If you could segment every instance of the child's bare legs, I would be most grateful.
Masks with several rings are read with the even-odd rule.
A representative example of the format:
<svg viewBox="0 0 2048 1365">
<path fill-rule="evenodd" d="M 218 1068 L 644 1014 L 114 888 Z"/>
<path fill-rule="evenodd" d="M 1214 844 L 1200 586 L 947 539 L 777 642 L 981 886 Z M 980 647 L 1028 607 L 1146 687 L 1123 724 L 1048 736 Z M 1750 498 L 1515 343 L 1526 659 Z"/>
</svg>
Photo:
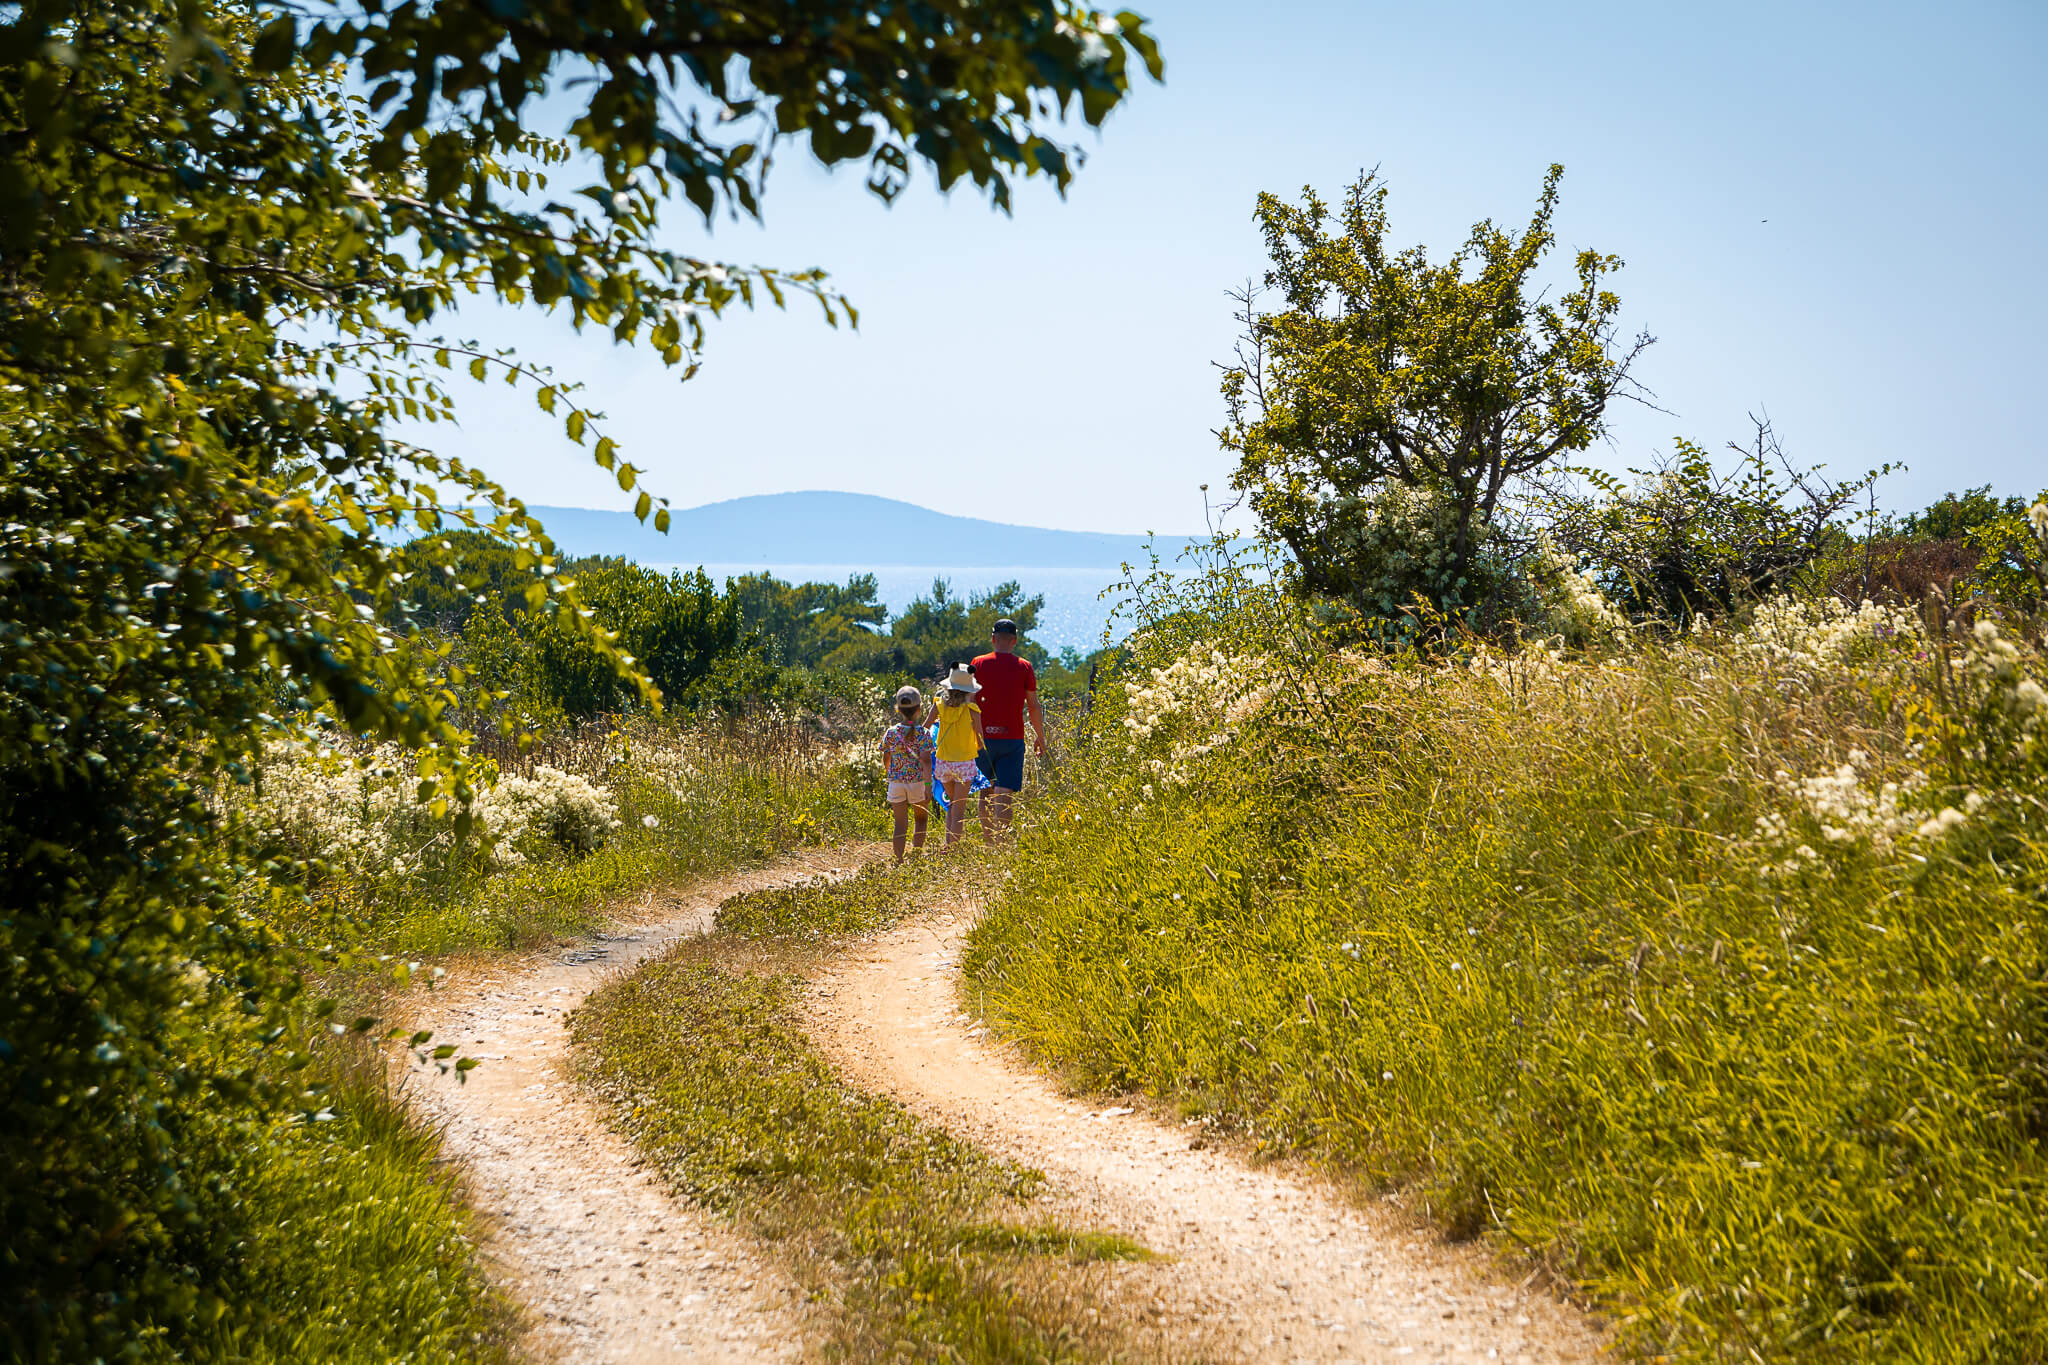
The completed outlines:
<svg viewBox="0 0 2048 1365">
<path fill-rule="evenodd" d="M 944 784 L 948 804 L 945 826 L 945 845 L 950 846 L 961 837 L 964 829 L 965 804 L 970 792 L 970 784 L 965 781 L 948 779 Z"/>
<path fill-rule="evenodd" d="M 914 814 L 914 832 L 910 837 L 911 848 L 921 850 L 925 842 L 928 813 L 926 804 L 902 800 L 891 803 L 894 824 L 893 839 L 894 861 L 900 864 L 905 857 L 906 825 Z"/>
</svg>

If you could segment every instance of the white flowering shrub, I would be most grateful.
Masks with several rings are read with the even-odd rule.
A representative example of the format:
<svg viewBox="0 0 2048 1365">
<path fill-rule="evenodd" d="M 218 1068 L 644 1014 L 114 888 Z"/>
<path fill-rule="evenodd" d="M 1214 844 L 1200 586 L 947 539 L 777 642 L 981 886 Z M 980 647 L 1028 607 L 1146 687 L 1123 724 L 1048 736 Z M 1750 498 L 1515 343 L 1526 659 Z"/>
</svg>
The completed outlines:
<svg viewBox="0 0 2048 1365">
<path fill-rule="evenodd" d="M 1990 620 L 1978 620 L 1972 630 L 1958 681 L 1961 701 L 1975 711 L 1962 747 L 1972 761 L 2018 785 L 2048 784 L 2048 689 L 2035 674 L 2041 671 L 2041 660 Z"/>
<path fill-rule="evenodd" d="M 1630 623 L 1609 597 L 1603 592 L 1593 575 L 1580 569 L 1575 561 L 1557 546 L 1547 530 L 1539 533 L 1537 550 L 1530 563 L 1530 576 L 1537 588 L 1541 614 L 1532 624 L 1535 632 L 1576 647 L 1625 640 Z"/>
<path fill-rule="evenodd" d="M 404 876 L 421 869 L 435 852 L 452 847 L 452 824 L 415 800 L 411 756 L 395 745 L 385 745 L 355 756 L 309 739 L 272 746 L 240 803 L 243 813 L 264 835 L 295 855 L 361 874 Z"/>
<path fill-rule="evenodd" d="M 1237 727 L 1263 707 L 1275 692 L 1266 659 L 1253 655 L 1231 655 L 1209 644 L 1197 644 L 1165 665 L 1150 668 L 1124 682 L 1122 725 L 1127 756 L 1141 760 L 1146 771 L 1172 785 L 1185 785 L 1193 774 L 1195 764 L 1237 739 Z M 1164 754 L 1144 755 L 1163 746 Z"/>
<path fill-rule="evenodd" d="M 1792 678 L 1812 680 L 1849 669 L 1889 671 L 1915 662 L 1925 643 L 1919 614 L 1909 609 L 1864 602 L 1854 609 L 1831 597 L 1811 600 L 1780 596 L 1759 604 L 1747 626 L 1731 638 L 1737 658 Z"/>
<path fill-rule="evenodd" d="M 356 755 L 311 741 L 276 745 L 267 753 L 256 781 L 238 800 L 242 813 L 265 835 L 293 855 L 371 879 L 404 878 L 445 864 L 462 850 L 488 848 L 493 866 L 517 866 L 531 854 L 554 848 L 579 857 L 599 847 L 619 823 L 612 793 L 582 777 L 543 765 L 532 778 L 504 777 L 485 787 L 470 808 L 473 824 L 468 841 L 458 840 L 452 810 L 416 800 L 417 781 L 409 755 L 391 744 Z"/>
<path fill-rule="evenodd" d="M 474 809 L 492 845 L 492 859 L 502 865 L 517 865 L 525 860 L 527 849 L 555 848 L 579 857 L 594 852 L 619 825 L 617 805 L 610 792 L 585 778 L 553 767 L 539 766 L 532 778 L 504 777 L 486 791 Z"/>
<path fill-rule="evenodd" d="M 1950 768 L 1941 784 L 1920 767 L 1905 767 L 1886 780 L 1878 760 L 1861 748 L 1850 748 L 1845 762 L 1810 776 L 1778 771 L 1777 786 L 1788 799 L 1786 809 L 1757 817 L 1755 846 L 1785 856 L 1764 866 L 1765 874 L 1794 872 L 1821 864 L 1819 852 L 1800 838 L 1809 826 L 1829 845 L 1866 847 L 1879 856 L 1943 840 L 1976 822 L 2030 800 L 2048 782 L 2048 691 L 2036 676 L 2042 662 L 1988 618 L 1975 622 L 1952 674 L 1956 695 L 1941 703 L 1944 741 L 1931 757 L 1946 751 Z M 1917 614 L 1867 603 L 1854 610 L 1835 602 L 1799 603 L 1781 599 L 1761 605 L 1750 627 L 1732 638 L 1733 656 L 1797 678 L 1851 678 L 1886 690 L 1917 679 L 1923 684 L 1951 674 L 1927 639 Z M 1909 757 L 1927 754 L 1925 742 L 1908 745 Z"/>
</svg>

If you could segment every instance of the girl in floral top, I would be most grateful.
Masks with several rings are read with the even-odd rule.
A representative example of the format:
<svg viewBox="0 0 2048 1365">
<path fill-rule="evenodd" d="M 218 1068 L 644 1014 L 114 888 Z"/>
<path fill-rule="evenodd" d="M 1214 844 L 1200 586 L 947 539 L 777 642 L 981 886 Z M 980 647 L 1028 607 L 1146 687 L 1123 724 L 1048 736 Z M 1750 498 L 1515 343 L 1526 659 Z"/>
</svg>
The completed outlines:
<svg viewBox="0 0 2048 1365">
<path fill-rule="evenodd" d="M 923 699 L 917 687 L 907 685 L 899 690 L 895 699 L 897 722 L 886 730 L 879 743 L 888 782 L 888 800 L 894 816 L 894 859 L 899 865 L 905 857 L 906 823 L 914 813 L 914 832 L 910 845 L 920 851 L 925 840 L 935 752 L 934 742 L 922 723 Z"/>
</svg>

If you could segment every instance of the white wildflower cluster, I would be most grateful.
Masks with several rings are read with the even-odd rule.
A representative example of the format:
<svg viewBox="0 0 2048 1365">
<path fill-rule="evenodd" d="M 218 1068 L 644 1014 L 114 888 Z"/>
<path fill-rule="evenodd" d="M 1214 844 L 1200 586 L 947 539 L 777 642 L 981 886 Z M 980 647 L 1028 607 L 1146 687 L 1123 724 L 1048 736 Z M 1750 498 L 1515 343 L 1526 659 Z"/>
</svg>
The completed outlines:
<svg viewBox="0 0 2048 1365">
<path fill-rule="evenodd" d="M 416 869 L 429 850 L 448 836 L 449 824 L 415 800 L 410 758 L 399 745 L 384 745 L 356 757 L 309 740 L 277 744 L 267 750 L 256 782 L 240 803 L 244 812 L 264 834 L 298 854 L 355 870 L 378 870 L 404 875 Z"/>
<path fill-rule="evenodd" d="M 1897 839 L 1919 827 L 1925 814 L 1902 805 L 1900 799 L 1925 784 L 1924 774 L 1909 774 L 1904 781 L 1886 781 L 1868 786 L 1865 774 L 1873 765 L 1865 751 L 1852 749 L 1845 762 L 1832 771 L 1804 778 L 1781 772 L 1777 775 L 1782 786 L 1819 822 L 1823 837 L 1832 843 L 1845 844 L 1866 840 L 1879 849 L 1889 849 Z M 1783 832 L 1783 817 L 1767 816 L 1759 820 L 1760 829 L 1775 819 L 1778 832 Z"/>
<path fill-rule="evenodd" d="M 275 744 L 266 754 L 256 783 L 239 799 L 244 813 L 269 837 L 300 856 L 374 876 L 407 876 L 454 847 L 454 824 L 448 812 L 419 801 L 410 756 L 401 746 L 386 744 L 356 756 L 310 741 Z M 619 823 L 611 792 L 587 779 L 543 766 L 531 778 L 503 777 L 484 789 L 471 809 L 478 837 L 490 845 L 493 862 L 509 866 L 526 861 L 519 845 L 542 840 L 575 854 L 591 852 Z"/>
<path fill-rule="evenodd" d="M 1130 739 L 1126 752 L 1135 757 L 1140 744 L 1162 735 L 1173 738 L 1167 757 L 1147 760 L 1147 769 L 1171 785 L 1184 785 L 1191 777 L 1190 765 L 1235 740 L 1237 727 L 1271 698 L 1273 685 L 1263 682 L 1267 661 L 1257 656 L 1232 656 L 1210 646 L 1197 646 L 1165 667 L 1156 667 L 1125 683 L 1127 710 L 1122 722 Z"/>
<path fill-rule="evenodd" d="M 1971 646 L 1965 657 L 1965 669 L 1988 688 L 1993 705 L 2022 727 L 2030 740 L 2048 716 L 2048 689 L 2025 673 L 2023 657 L 2019 648 L 1991 620 L 1979 620 L 1973 628 Z"/>
<path fill-rule="evenodd" d="M 700 765 L 693 761 L 687 746 L 679 743 L 648 743 L 630 744 L 623 742 L 606 757 L 605 776 L 612 781 L 620 780 L 630 774 L 659 788 L 678 801 L 688 802 L 692 788 L 701 775 Z"/>
<path fill-rule="evenodd" d="M 526 860 L 519 846 L 536 837 L 578 856 L 594 851 L 619 825 L 617 805 L 610 791 L 581 776 L 543 765 L 529 778 L 507 777 L 485 790 L 474 811 L 492 842 L 492 859 L 502 865 L 516 865 Z"/>
<path fill-rule="evenodd" d="M 1867 600 L 1854 609 L 1833 598 L 1809 601 L 1780 596 L 1759 605 L 1750 624 L 1734 641 L 1736 654 L 1775 669 L 1810 678 L 1849 666 L 1889 659 L 1908 660 L 1922 643 L 1922 627 L 1918 615 L 1907 608 L 1877 605 Z"/>
<path fill-rule="evenodd" d="M 1824 840 L 1837 845 L 1865 844 L 1880 852 L 1891 852 L 1907 840 L 1934 841 L 1965 825 L 1985 807 L 1986 799 L 1975 791 L 1965 795 L 1961 809 L 1949 805 L 1933 813 L 1913 803 L 1912 797 L 1926 786 L 1926 774 L 1912 771 L 1899 780 L 1875 780 L 1873 758 L 1862 750 L 1851 749 L 1844 764 L 1818 775 L 1800 777 L 1781 770 L 1775 775 L 1780 788 L 1800 810 L 1814 819 Z M 1796 832 L 1787 814 L 1773 812 L 1757 817 L 1755 845 L 1782 851 L 1792 844 Z M 1765 875 L 1790 875 L 1819 862 L 1819 854 L 1810 844 L 1800 843 L 1783 858 L 1762 868 Z"/>
<path fill-rule="evenodd" d="M 2027 671 L 2028 655 L 1991 620 L 1979 620 L 1973 628 L 1962 670 L 1969 689 L 1976 693 L 1979 710 L 1969 751 L 1978 759 L 2003 765 L 2016 762 L 2025 768 L 2048 756 L 2048 689 Z"/>
<path fill-rule="evenodd" d="M 1256 656 L 1232 657 L 1213 647 L 1197 646 L 1164 668 L 1152 667 L 1144 678 L 1125 682 L 1127 711 L 1122 724 L 1135 740 L 1143 740 L 1184 718 L 1215 720 L 1221 718 L 1242 719 L 1263 700 L 1263 691 L 1257 685 L 1266 664 Z"/>
<path fill-rule="evenodd" d="M 1579 568 L 1573 559 L 1556 546 L 1547 530 L 1539 533 L 1532 576 L 1541 590 L 1545 615 L 1538 629 L 1566 644 L 1582 645 L 1598 640 L 1619 638 L 1628 631 L 1628 621 L 1604 593 L 1593 576 Z"/>
</svg>

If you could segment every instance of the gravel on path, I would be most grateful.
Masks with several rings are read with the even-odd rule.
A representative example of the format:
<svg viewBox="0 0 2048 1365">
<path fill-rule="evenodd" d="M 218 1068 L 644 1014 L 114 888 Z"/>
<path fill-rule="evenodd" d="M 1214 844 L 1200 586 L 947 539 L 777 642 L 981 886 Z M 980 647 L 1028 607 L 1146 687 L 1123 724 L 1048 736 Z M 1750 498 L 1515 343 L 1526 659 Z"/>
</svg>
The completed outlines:
<svg viewBox="0 0 2048 1365">
<path fill-rule="evenodd" d="M 1300 1174 L 1250 1166 L 1234 1153 L 1203 1142 L 1199 1126 L 1177 1125 L 1118 1102 L 1069 1097 L 962 1009 L 957 962 L 974 908 L 960 905 L 855 946 L 816 977 L 811 1003 L 817 1037 L 851 1079 L 894 1096 L 963 1137 L 1048 1174 L 1063 1218 L 1134 1235 L 1167 1260 L 1123 1266 L 1120 1304 L 1145 1303 L 1150 1315 L 1135 1325 L 1149 1355 L 1259 1361 L 1440 1360 L 1585 1361 L 1602 1354 L 1602 1337 L 1586 1318 L 1540 1289 L 1505 1281 L 1481 1251 L 1451 1246 L 1390 1207 L 1359 1204 Z"/>
<path fill-rule="evenodd" d="M 853 869 L 866 855 L 842 849 L 806 852 L 757 871 L 694 884 L 629 913 L 624 927 L 573 948 L 525 958 L 483 957 L 457 964 L 440 990 L 423 1002 L 422 1026 L 481 1062 L 460 1085 L 452 1074 L 410 1079 L 409 1100 L 445 1127 L 445 1151 L 464 1165 L 472 1198 L 489 1220 L 488 1254 L 500 1284 L 528 1309 L 528 1350 L 541 1357 L 582 1362 L 747 1362 L 796 1360 L 803 1352 L 801 1292 L 755 1245 L 716 1217 L 678 1200 L 604 1122 L 598 1104 L 570 1077 L 565 1017 L 595 987 L 683 937 L 708 931 L 719 900 L 737 892 Z"/>
</svg>

